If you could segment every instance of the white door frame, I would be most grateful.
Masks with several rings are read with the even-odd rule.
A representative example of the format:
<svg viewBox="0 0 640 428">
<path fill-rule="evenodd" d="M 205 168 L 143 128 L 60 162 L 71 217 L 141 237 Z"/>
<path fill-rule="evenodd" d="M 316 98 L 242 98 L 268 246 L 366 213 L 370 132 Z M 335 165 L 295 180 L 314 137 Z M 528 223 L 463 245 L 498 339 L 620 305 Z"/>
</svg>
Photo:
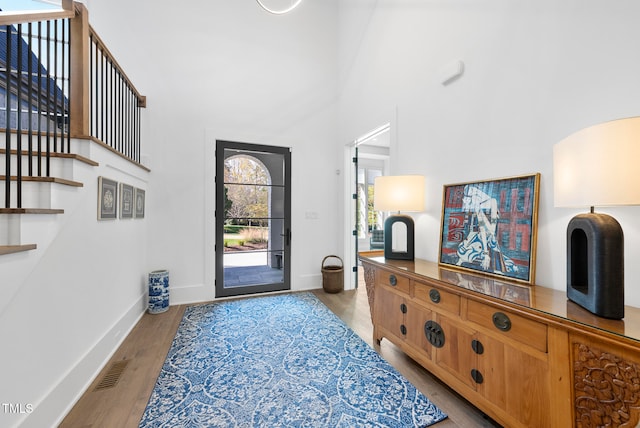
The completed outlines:
<svg viewBox="0 0 640 428">
<path fill-rule="evenodd" d="M 345 289 L 353 289 L 357 287 L 355 275 L 352 268 L 357 266 L 356 246 L 357 236 L 352 235 L 356 229 L 356 199 L 352 196 L 357 193 L 356 183 L 357 173 L 353 160 L 356 155 L 356 147 L 382 132 L 389 132 L 389 157 L 390 159 L 395 140 L 395 132 L 396 114 L 393 114 L 393 120 L 364 134 L 353 141 L 345 145 L 344 150 L 344 157 L 343 170 L 345 171 L 343 184 L 345 199 L 343 216 L 345 228 L 344 253 L 345 277 L 344 279 Z M 389 174 L 389 166 L 390 162 L 385 162 L 385 174 Z"/>
</svg>

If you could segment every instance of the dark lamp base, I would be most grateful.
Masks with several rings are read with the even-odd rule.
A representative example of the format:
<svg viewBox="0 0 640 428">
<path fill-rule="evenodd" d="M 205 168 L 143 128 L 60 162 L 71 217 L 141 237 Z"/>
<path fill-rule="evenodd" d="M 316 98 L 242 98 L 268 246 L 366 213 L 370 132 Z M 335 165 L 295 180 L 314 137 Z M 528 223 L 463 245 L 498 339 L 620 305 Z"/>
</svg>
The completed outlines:
<svg viewBox="0 0 640 428">
<path fill-rule="evenodd" d="M 392 215 L 386 219 L 384 227 L 384 255 L 386 259 L 405 260 L 414 260 L 414 252 L 415 248 L 414 237 L 415 236 L 414 229 L 415 228 L 413 219 L 409 216 L 403 215 Z M 395 251 L 392 249 L 393 237 L 393 225 L 396 223 L 403 223 L 406 227 L 407 242 L 406 251 Z"/>
<path fill-rule="evenodd" d="M 588 213 L 575 216 L 570 222 L 567 229 L 567 298 L 598 316 L 613 319 L 622 319 L 624 315 L 624 243 L 622 229 L 617 221 L 609 215 L 597 213 Z"/>
</svg>

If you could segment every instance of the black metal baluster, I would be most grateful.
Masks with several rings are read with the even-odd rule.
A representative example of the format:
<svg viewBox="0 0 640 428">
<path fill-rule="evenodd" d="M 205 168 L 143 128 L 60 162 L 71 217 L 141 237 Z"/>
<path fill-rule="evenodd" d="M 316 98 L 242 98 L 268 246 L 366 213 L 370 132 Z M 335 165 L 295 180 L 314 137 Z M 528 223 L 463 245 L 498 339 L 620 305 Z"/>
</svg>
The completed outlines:
<svg viewBox="0 0 640 428">
<path fill-rule="evenodd" d="M 101 90 L 101 125 L 100 123 L 101 130 L 101 134 L 99 138 L 104 142 L 105 140 L 105 132 L 104 128 L 105 120 L 105 83 L 104 79 L 105 67 L 105 57 L 104 52 L 100 52 L 101 58 L 100 56 L 101 64 L 101 74 L 100 78 Z"/>
<path fill-rule="evenodd" d="M 53 65 L 54 69 L 53 76 L 53 105 L 54 113 L 53 118 L 54 122 L 53 131 L 53 140 L 54 152 L 58 153 L 58 137 L 59 117 L 58 94 L 58 25 L 58 20 L 54 20 L 54 32 L 53 49 L 54 47 L 53 60 L 54 64 Z"/>
<path fill-rule="evenodd" d="M 136 156 L 135 160 L 140 163 L 141 156 L 140 149 L 141 151 L 140 145 L 141 147 L 141 109 L 140 104 L 138 98 L 136 104 L 137 105 L 136 114 L 136 131 L 137 129 L 136 138 Z"/>
<path fill-rule="evenodd" d="M 124 141 L 124 146 L 126 150 L 126 155 L 130 158 L 132 158 L 130 149 L 131 147 L 131 140 L 132 118 L 131 114 L 132 110 L 132 101 L 133 103 L 132 94 L 132 90 L 129 86 L 129 91 L 127 95 L 127 104 L 126 135 L 127 135 Z"/>
<path fill-rule="evenodd" d="M 127 137 L 124 143 L 128 146 L 130 144 L 131 136 L 131 97 L 132 91 L 130 87 L 127 99 L 127 118 L 126 129 Z"/>
<path fill-rule="evenodd" d="M 67 61 L 67 48 L 66 44 L 68 39 L 66 32 L 66 24 L 67 20 L 64 19 L 60 21 L 62 26 L 61 33 L 61 57 L 62 55 L 61 64 L 61 134 L 61 153 L 70 153 L 70 148 L 66 138 L 65 131 L 68 135 L 67 124 L 68 117 L 67 112 L 67 103 L 64 101 L 69 99 L 65 96 L 66 80 L 68 76 L 66 68 Z"/>
<path fill-rule="evenodd" d="M 72 62 L 71 53 L 72 34 L 71 29 L 71 22 L 68 18 L 67 23 L 69 24 L 67 25 L 68 43 L 67 47 L 68 51 L 67 59 L 68 83 L 69 90 L 67 111 L 67 139 L 69 152 L 71 152 L 71 134 L 70 130 L 71 116 L 71 111 L 70 106 L 72 94 L 72 87 L 71 82 L 72 70 L 71 66 Z"/>
<path fill-rule="evenodd" d="M 122 134 L 122 112 L 123 106 L 122 101 L 123 85 L 123 81 L 122 76 L 118 72 L 118 79 L 117 98 L 118 112 L 116 122 L 117 120 L 117 135 L 116 139 L 120 145 L 123 141 Z"/>
<path fill-rule="evenodd" d="M 50 57 L 51 25 L 51 21 L 47 21 L 46 40 L 46 50 L 47 54 L 46 67 L 46 111 L 47 116 L 46 127 L 46 132 L 45 173 L 46 177 L 50 177 L 50 163 L 51 141 L 50 127 L 51 117 L 51 67 L 50 69 L 51 62 Z"/>
<path fill-rule="evenodd" d="M 5 87 L 7 88 L 6 93 L 6 110 L 5 115 L 6 119 L 5 138 L 5 146 L 6 150 L 5 163 L 5 208 L 10 208 L 11 182 L 11 142 L 10 121 L 11 99 L 11 82 L 10 78 L 11 56 L 11 26 L 7 25 L 5 34 L 7 55 L 5 61 Z"/>
<path fill-rule="evenodd" d="M 136 94 L 135 99 L 134 123 L 134 133 L 133 152 L 133 156 L 134 160 L 139 161 L 139 116 L 140 112 L 139 101 Z"/>
<path fill-rule="evenodd" d="M 28 122 L 28 132 L 27 136 L 28 140 L 28 175 L 33 177 L 33 126 L 32 122 L 33 86 L 33 65 L 32 54 L 33 50 L 32 41 L 33 34 L 32 33 L 32 23 L 28 23 L 28 32 L 27 36 L 28 42 L 28 52 L 27 59 L 28 57 L 27 73 L 28 77 L 27 82 L 27 97 L 28 101 L 27 106 L 28 112 L 27 116 Z"/>
<path fill-rule="evenodd" d="M 125 80 L 123 88 L 123 108 L 122 106 L 123 111 L 121 127 L 122 127 L 122 144 L 125 145 L 127 140 L 127 133 L 126 126 L 127 122 L 128 96 L 128 85 Z"/>
<path fill-rule="evenodd" d="M 42 62 L 42 22 L 38 21 L 38 61 L 37 68 L 38 66 L 37 77 L 37 130 L 37 171 L 38 169 L 37 175 L 42 177 Z"/>
<path fill-rule="evenodd" d="M 132 154 L 133 149 L 135 132 L 135 111 L 137 102 L 136 101 L 136 97 L 135 92 L 132 87 L 132 91 L 130 97 L 130 117 L 129 140 L 129 157 L 133 159 L 133 152 Z"/>
<path fill-rule="evenodd" d="M 17 24 L 16 42 L 17 50 L 16 63 L 16 146 L 16 200 L 17 208 L 22 208 L 22 191 L 21 187 L 22 183 L 22 79 L 22 75 L 23 71 L 22 66 L 22 53 L 23 53 L 21 36 L 22 32 L 22 24 Z"/>
<path fill-rule="evenodd" d="M 109 92 L 110 104 L 111 106 L 109 118 L 110 131 L 109 140 L 111 145 L 115 146 L 116 144 L 115 138 L 114 117 L 115 112 L 114 103 L 114 98 L 115 76 L 116 70 L 112 60 L 110 60 L 109 65 L 110 79 Z"/>
<path fill-rule="evenodd" d="M 96 130 L 95 123 L 95 108 L 93 107 L 95 104 L 95 100 L 94 87 L 96 84 L 95 74 L 94 67 L 94 46 L 93 35 L 90 35 L 90 57 L 89 62 L 90 84 L 90 99 L 89 103 L 90 107 L 90 133 L 92 136 L 95 135 Z"/>
<path fill-rule="evenodd" d="M 130 90 L 128 82 L 125 81 L 123 99 L 124 103 L 123 112 L 123 121 L 122 125 L 123 129 L 123 139 L 122 144 L 125 145 L 128 143 L 128 130 L 127 125 L 128 127 L 129 111 L 129 98 Z"/>
<path fill-rule="evenodd" d="M 110 122 L 109 124 L 110 107 L 109 103 L 110 99 L 109 95 L 110 83 L 110 61 L 109 57 L 105 57 L 105 80 L 103 84 L 104 89 L 105 93 L 105 98 L 104 102 L 105 106 L 104 118 L 105 124 L 105 133 L 103 141 L 109 145 L 110 139 Z"/>
<path fill-rule="evenodd" d="M 127 82 L 125 83 L 124 106 L 123 127 L 123 145 L 127 144 L 129 136 L 128 135 L 128 129 L 129 107 L 129 97 L 130 89 Z"/>
</svg>

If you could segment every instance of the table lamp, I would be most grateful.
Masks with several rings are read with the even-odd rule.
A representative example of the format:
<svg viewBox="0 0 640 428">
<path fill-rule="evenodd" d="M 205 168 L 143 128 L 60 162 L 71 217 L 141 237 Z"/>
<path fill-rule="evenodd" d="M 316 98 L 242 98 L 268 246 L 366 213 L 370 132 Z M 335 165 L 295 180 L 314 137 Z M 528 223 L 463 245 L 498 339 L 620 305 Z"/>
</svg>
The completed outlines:
<svg viewBox="0 0 640 428">
<path fill-rule="evenodd" d="M 379 176 L 374 179 L 374 209 L 380 211 L 393 211 L 398 212 L 386 218 L 384 228 L 384 254 L 386 259 L 409 260 L 414 260 L 415 242 L 414 244 L 415 230 L 414 222 L 411 216 L 400 214 L 400 211 L 412 211 L 416 212 L 423 211 L 425 203 L 424 187 L 424 175 L 405 175 L 401 176 Z M 400 249 L 394 247 L 394 225 L 406 227 L 406 248 Z"/>
<path fill-rule="evenodd" d="M 554 203 L 556 207 L 590 207 L 590 212 L 577 215 L 571 219 L 567 228 L 567 298 L 597 315 L 613 319 L 622 319 L 624 315 L 624 245 L 623 232 L 619 223 L 610 215 L 594 212 L 594 206 L 640 205 L 640 169 L 637 164 L 640 159 L 640 116 L 602 123 L 576 132 L 555 145 L 553 153 L 554 173 Z"/>
</svg>

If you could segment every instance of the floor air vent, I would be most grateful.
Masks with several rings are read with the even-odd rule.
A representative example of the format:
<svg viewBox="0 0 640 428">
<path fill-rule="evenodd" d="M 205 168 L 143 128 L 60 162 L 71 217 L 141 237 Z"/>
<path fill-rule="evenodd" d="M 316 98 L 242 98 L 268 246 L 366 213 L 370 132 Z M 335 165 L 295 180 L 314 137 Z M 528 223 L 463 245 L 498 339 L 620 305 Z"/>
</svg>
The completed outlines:
<svg viewBox="0 0 640 428">
<path fill-rule="evenodd" d="M 116 385 L 129 362 L 129 360 L 121 360 L 112 364 L 110 368 L 97 385 L 93 390 L 96 391 L 107 389 L 115 386 Z"/>
</svg>

